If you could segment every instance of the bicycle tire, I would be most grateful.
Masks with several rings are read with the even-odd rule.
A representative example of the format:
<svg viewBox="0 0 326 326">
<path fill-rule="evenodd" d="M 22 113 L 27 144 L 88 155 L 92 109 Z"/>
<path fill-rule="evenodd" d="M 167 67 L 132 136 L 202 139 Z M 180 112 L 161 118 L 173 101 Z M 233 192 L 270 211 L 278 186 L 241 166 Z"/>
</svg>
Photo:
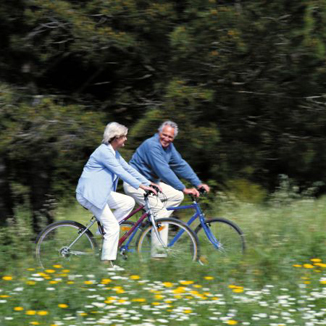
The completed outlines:
<svg viewBox="0 0 326 326">
<path fill-rule="evenodd" d="M 162 253 L 153 253 L 151 241 L 152 237 L 151 233 L 154 225 L 149 224 L 144 229 L 142 233 L 141 233 L 137 242 L 137 251 L 141 258 L 142 259 L 164 259 L 169 258 L 174 259 L 178 258 L 178 261 L 196 261 L 199 256 L 199 242 L 196 234 L 190 227 L 183 222 L 174 218 L 163 218 L 155 220 L 156 225 L 160 233 L 164 229 L 168 230 L 167 248 L 164 249 L 163 246 L 158 247 Z M 183 233 L 177 241 L 175 241 L 179 231 L 183 230 Z"/>
<path fill-rule="evenodd" d="M 243 233 L 239 227 L 235 223 L 223 218 L 214 218 L 205 221 L 205 224 L 209 229 L 213 238 L 217 240 L 216 244 L 219 246 L 216 248 L 207 236 L 203 228 L 202 224 L 200 224 L 196 227 L 195 232 L 197 234 L 201 248 L 201 255 L 200 260 L 204 263 L 210 262 L 216 260 L 216 256 L 218 255 L 221 257 L 228 257 L 233 259 L 241 257 L 245 251 L 246 247 L 245 238 Z"/>
<path fill-rule="evenodd" d="M 59 265 L 65 268 L 70 268 L 86 257 L 86 263 L 90 256 L 94 256 L 98 247 L 95 239 L 92 233 L 88 230 L 82 235 L 70 249 L 68 247 L 78 236 L 82 232 L 87 228 L 78 222 L 66 220 L 67 221 L 59 221 L 51 224 L 41 231 L 35 242 L 36 243 L 35 254 L 38 263 L 43 269 L 51 268 L 55 265 Z"/>
</svg>

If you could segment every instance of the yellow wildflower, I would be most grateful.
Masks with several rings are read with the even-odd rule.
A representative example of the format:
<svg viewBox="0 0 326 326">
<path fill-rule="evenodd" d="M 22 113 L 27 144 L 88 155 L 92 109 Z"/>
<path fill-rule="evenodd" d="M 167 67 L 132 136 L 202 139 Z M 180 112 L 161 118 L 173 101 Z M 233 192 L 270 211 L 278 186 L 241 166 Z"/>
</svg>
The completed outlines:
<svg viewBox="0 0 326 326">
<path fill-rule="evenodd" d="M 173 283 L 169 282 L 163 282 L 163 285 L 166 287 L 173 287 Z"/>
<path fill-rule="evenodd" d="M 228 320 L 227 323 L 229 325 L 235 325 L 239 323 L 235 320 Z"/>
<path fill-rule="evenodd" d="M 164 298 L 165 297 L 159 294 L 156 294 L 155 297 L 155 299 L 160 300 Z"/>
<path fill-rule="evenodd" d="M 140 278 L 140 276 L 136 275 L 132 275 L 131 274 L 130 279 L 135 280 L 141 279 Z"/>
<path fill-rule="evenodd" d="M 48 269 L 44 271 L 49 274 L 55 273 L 55 270 L 51 269 Z"/>
<path fill-rule="evenodd" d="M 62 309 L 68 308 L 68 305 L 66 304 L 58 304 L 59 309 L 60 308 L 64 308 Z"/>
<path fill-rule="evenodd" d="M 130 301 L 137 302 L 146 302 L 146 299 L 142 298 L 135 298 Z"/>
<path fill-rule="evenodd" d="M 43 316 L 48 315 L 48 311 L 40 310 L 42 311 L 38 311 L 37 314 L 41 316 Z"/>
<path fill-rule="evenodd" d="M 12 276 L 3 276 L 2 279 L 6 281 L 10 281 L 14 279 L 13 278 Z"/>
<path fill-rule="evenodd" d="M 94 281 L 90 280 L 86 281 L 84 281 L 84 284 L 89 285 L 95 284 L 94 283 Z"/>
<path fill-rule="evenodd" d="M 35 315 L 36 313 L 36 311 L 34 310 L 27 310 L 26 313 L 26 315 Z"/>
<path fill-rule="evenodd" d="M 34 285 L 37 283 L 34 281 L 27 281 L 26 284 L 29 285 Z"/>
<path fill-rule="evenodd" d="M 185 291 L 185 287 L 179 287 L 175 289 L 174 288 L 173 293 L 184 293 Z"/>
<path fill-rule="evenodd" d="M 54 265 L 53 266 L 53 267 L 58 269 L 62 268 L 62 265 L 58 264 Z"/>
<path fill-rule="evenodd" d="M 315 267 L 311 264 L 304 264 L 303 267 L 309 269 L 311 269 Z"/>
<path fill-rule="evenodd" d="M 318 258 L 312 258 L 314 259 L 311 259 L 309 260 L 315 263 L 319 263 L 323 261 L 322 260 Z"/>
<path fill-rule="evenodd" d="M 22 311 L 25 309 L 23 307 L 17 306 L 19 307 L 14 307 L 14 310 L 17 311 Z"/>
<path fill-rule="evenodd" d="M 211 276 L 205 276 L 204 279 L 208 280 L 212 280 L 215 278 Z"/>
<path fill-rule="evenodd" d="M 179 282 L 183 285 L 189 285 L 194 283 L 194 281 L 181 281 Z"/>
<path fill-rule="evenodd" d="M 105 285 L 113 281 L 110 279 L 102 279 L 101 284 L 105 284 Z"/>
</svg>

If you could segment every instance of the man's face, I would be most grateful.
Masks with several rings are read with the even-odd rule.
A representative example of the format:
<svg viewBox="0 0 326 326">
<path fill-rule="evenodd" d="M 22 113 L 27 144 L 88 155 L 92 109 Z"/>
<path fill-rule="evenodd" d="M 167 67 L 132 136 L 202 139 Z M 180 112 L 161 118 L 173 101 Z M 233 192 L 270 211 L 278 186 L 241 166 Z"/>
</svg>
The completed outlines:
<svg viewBox="0 0 326 326">
<path fill-rule="evenodd" d="M 159 140 L 163 148 L 167 148 L 173 141 L 175 136 L 175 129 L 170 126 L 164 126 L 161 132 L 159 132 Z"/>
</svg>

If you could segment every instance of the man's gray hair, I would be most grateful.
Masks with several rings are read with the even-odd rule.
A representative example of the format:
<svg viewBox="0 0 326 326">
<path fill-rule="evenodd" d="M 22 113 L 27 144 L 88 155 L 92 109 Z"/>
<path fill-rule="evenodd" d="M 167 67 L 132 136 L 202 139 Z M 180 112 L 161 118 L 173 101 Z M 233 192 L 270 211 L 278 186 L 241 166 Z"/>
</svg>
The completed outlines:
<svg viewBox="0 0 326 326">
<path fill-rule="evenodd" d="M 116 122 L 112 122 L 108 124 L 107 125 L 104 132 L 103 137 L 102 143 L 107 144 L 109 144 L 113 139 L 117 137 L 126 136 L 128 132 L 128 128 Z"/>
<path fill-rule="evenodd" d="M 162 131 L 165 126 L 169 126 L 173 128 L 174 128 L 175 132 L 175 137 L 177 136 L 178 132 L 178 126 L 175 122 L 171 121 L 165 121 L 165 123 L 164 121 L 158 129 L 159 132 L 163 132 Z"/>
</svg>

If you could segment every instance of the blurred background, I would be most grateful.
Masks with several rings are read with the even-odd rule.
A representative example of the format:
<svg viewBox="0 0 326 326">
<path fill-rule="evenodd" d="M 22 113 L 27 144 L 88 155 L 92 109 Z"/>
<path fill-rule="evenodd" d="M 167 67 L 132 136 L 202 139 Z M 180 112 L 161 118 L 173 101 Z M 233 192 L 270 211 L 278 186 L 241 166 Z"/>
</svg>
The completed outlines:
<svg viewBox="0 0 326 326">
<path fill-rule="evenodd" d="M 169 119 L 179 124 L 180 131 L 175 143 L 178 150 L 203 180 L 211 185 L 214 192 L 229 192 L 246 201 L 261 202 L 280 185 L 280 178 L 289 178 L 299 191 L 314 187 L 316 197 L 325 193 L 326 169 L 326 91 L 326 1 L 308 0 L 241 1 L 203 0 L 77 0 L 73 1 L 29 0 L 0 1 L 0 225 L 5 225 L 9 218 L 14 220 L 18 209 L 30 211 L 34 232 L 39 232 L 40 222 L 49 223 L 54 219 L 54 211 L 58 203 L 71 204 L 75 202 L 75 188 L 83 167 L 92 151 L 100 144 L 105 126 L 108 122 L 116 121 L 129 127 L 128 140 L 122 154 L 127 160 L 144 139 L 153 135 L 162 121 Z"/>
</svg>

